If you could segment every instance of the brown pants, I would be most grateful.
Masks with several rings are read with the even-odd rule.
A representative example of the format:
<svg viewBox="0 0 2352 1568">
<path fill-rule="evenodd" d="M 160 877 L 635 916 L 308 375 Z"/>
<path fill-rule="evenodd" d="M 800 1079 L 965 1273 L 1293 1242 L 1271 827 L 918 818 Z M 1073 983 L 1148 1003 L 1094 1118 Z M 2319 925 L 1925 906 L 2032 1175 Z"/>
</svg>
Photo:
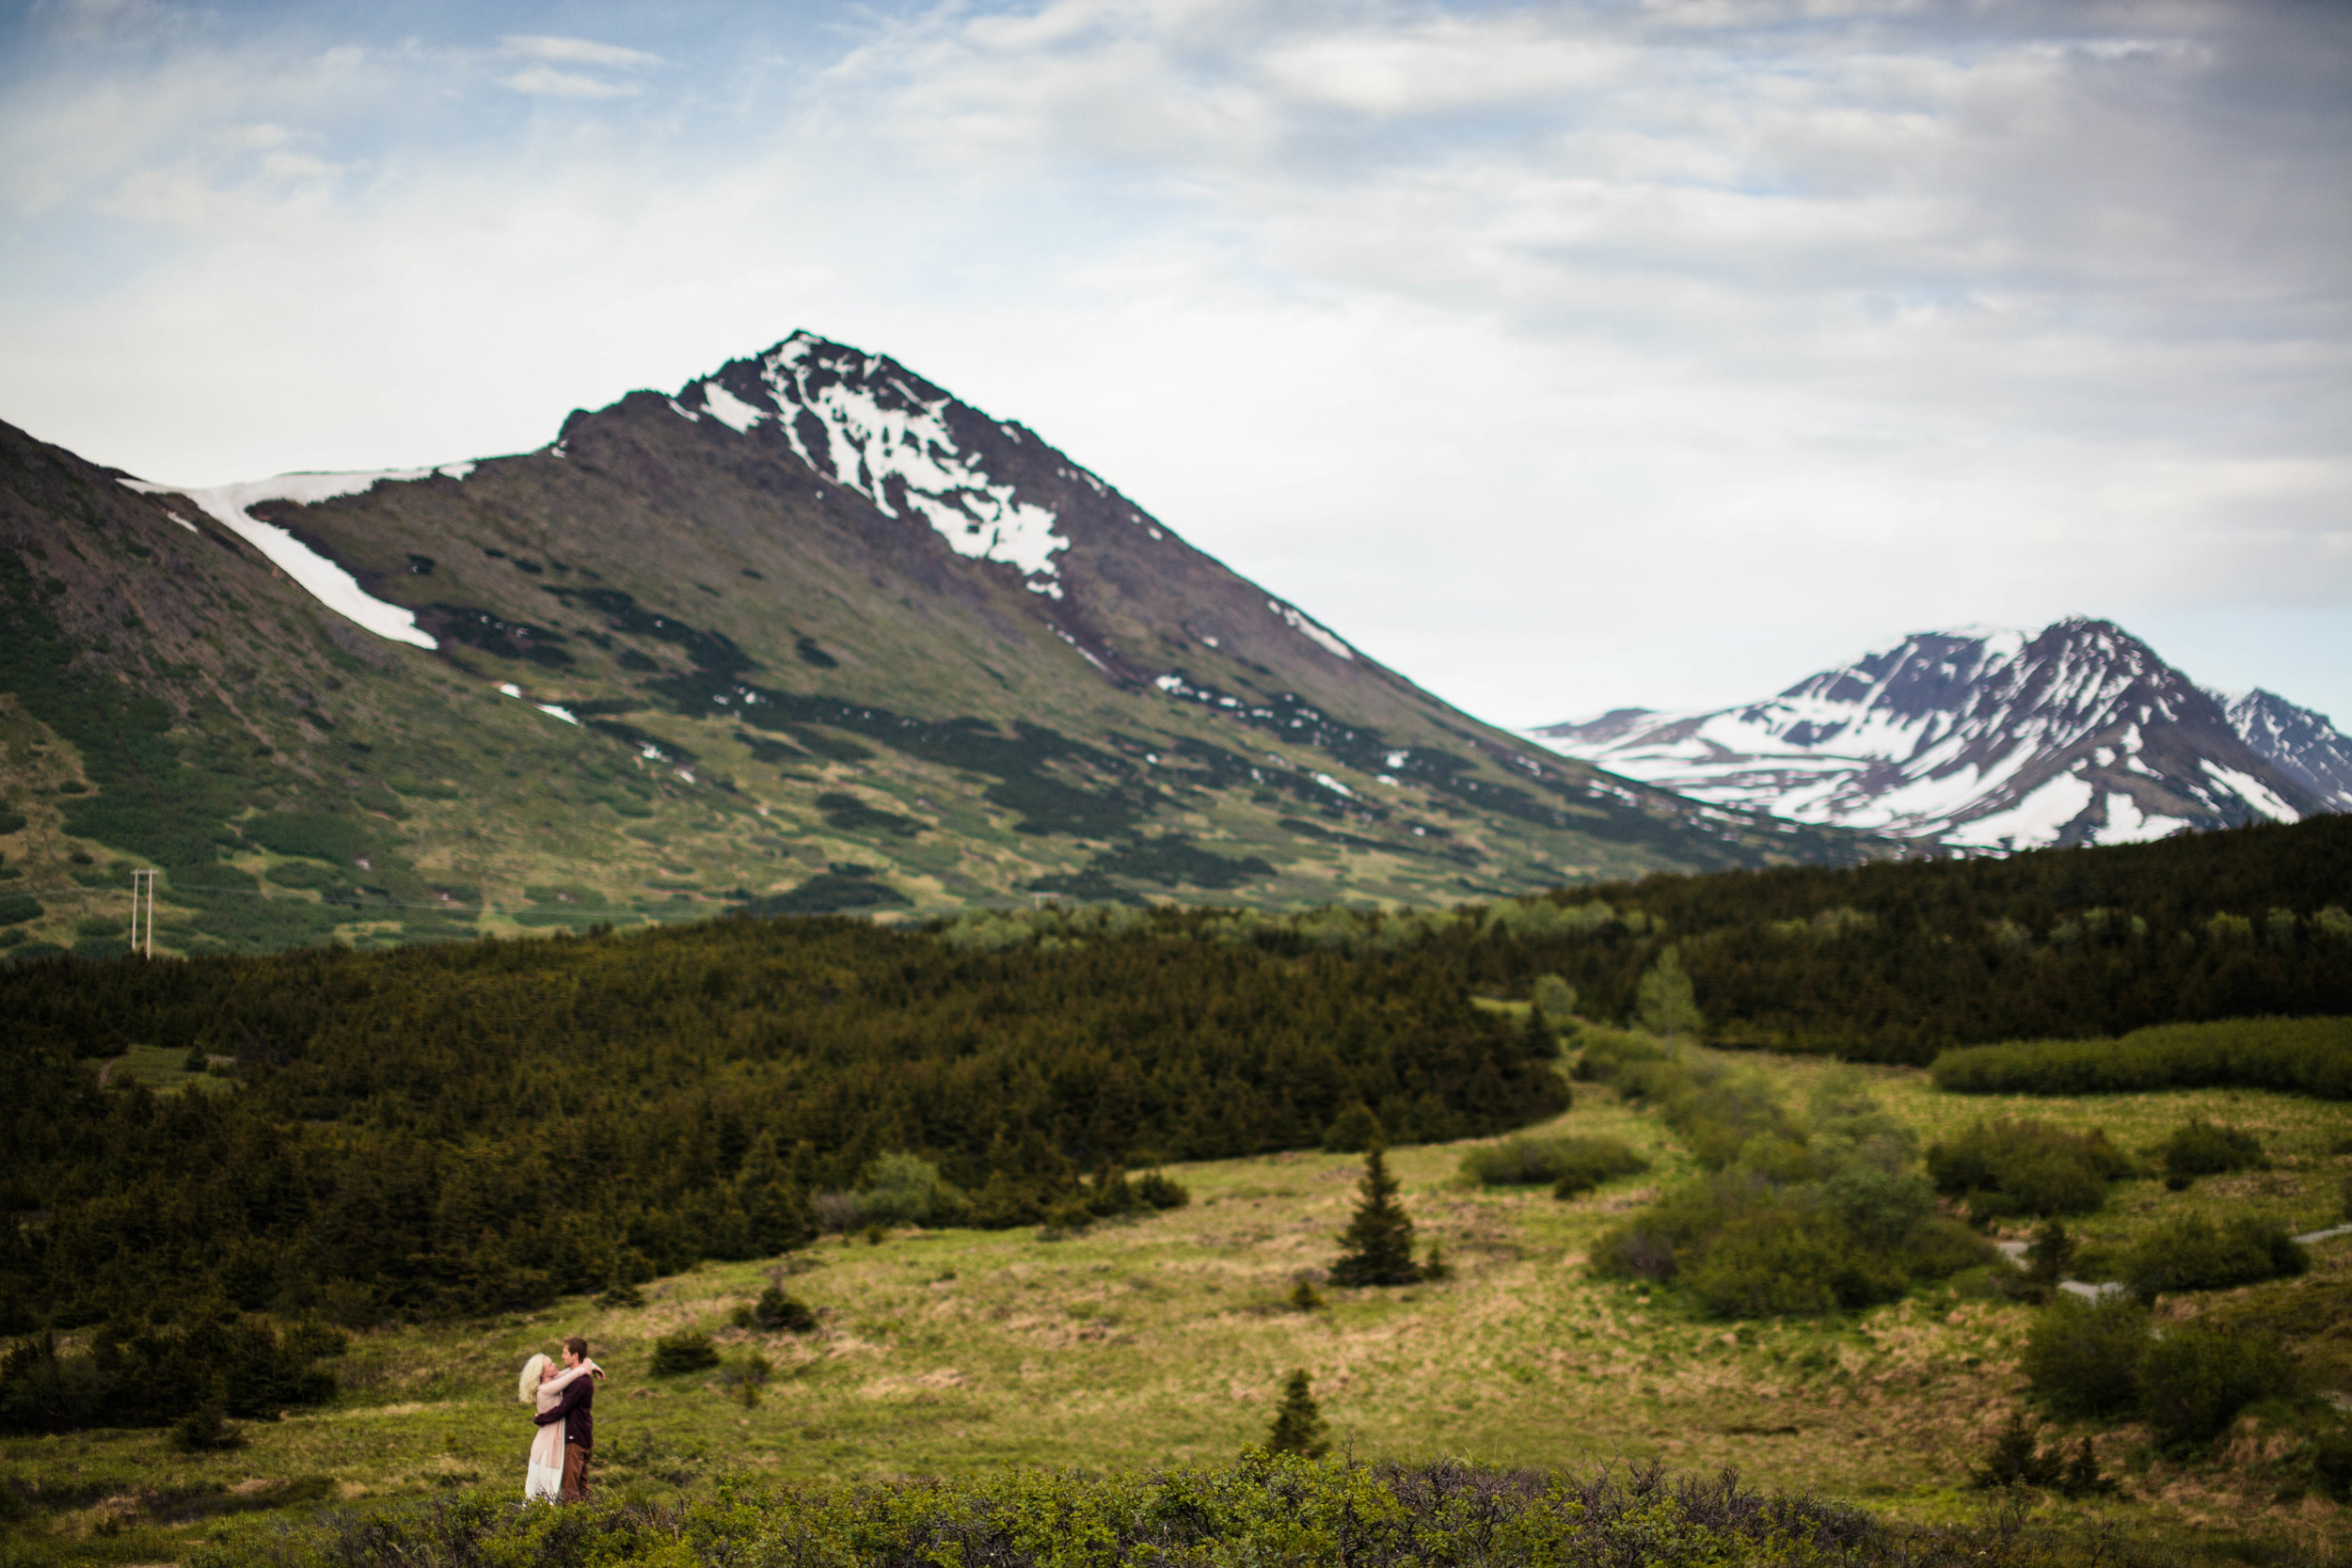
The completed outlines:
<svg viewBox="0 0 2352 1568">
<path fill-rule="evenodd" d="M 566 1441 L 560 1490 L 560 1501 L 572 1502 L 588 1500 L 591 1492 L 588 1476 L 592 1450 L 590 1446 Z"/>
</svg>

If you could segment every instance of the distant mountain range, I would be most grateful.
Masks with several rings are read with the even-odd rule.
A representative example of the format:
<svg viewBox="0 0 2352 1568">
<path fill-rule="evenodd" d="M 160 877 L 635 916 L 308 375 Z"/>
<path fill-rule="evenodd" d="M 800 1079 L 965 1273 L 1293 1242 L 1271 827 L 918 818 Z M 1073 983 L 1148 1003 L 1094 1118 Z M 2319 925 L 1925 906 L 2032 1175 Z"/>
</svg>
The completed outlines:
<svg viewBox="0 0 2352 1568">
<path fill-rule="evenodd" d="M 1900 847 L 1633 785 L 1470 718 L 1379 664 L 1315 617 L 1228 570 L 1024 426 L 987 415 L 888 358 L 803 333 L 666 394 L 645 391 L 566 420 L 558 440 L 532 453 L 389 473 L 310 474 L 203 489 L 120 474 L 0 425 L 0 949 L 119 951 L 132 869 L 164 868 L 159 947 L 192 952 L 341 940 L 365 944 L 720 912 L 931 911 L 1034 895 L 1135 902 L 1158 895 L 1285 907 L 1337 899 L 1448 903 L 1594 878 L 1795 862 L 1847 863 Z"/>
<path fill-rule="evenodd" d="M 2352 810 L 2352 743 L 2324 717 L 2262 689 L 2235 695 L 2203 689 L 2161 659 L 2148 644 L 2108 621 L 2076 618 L 2032 632 L 1975 627 L 1913 634 L 1755 703 L 1706 712 L 1670 713 L 1632 706 L 1530 732 L 1558 752 L 1690 798 L 1809 824 L 1841 827 L 1959 847 L 1994 849 L 2130 842 L 2181 832 Z"/>
</svg>

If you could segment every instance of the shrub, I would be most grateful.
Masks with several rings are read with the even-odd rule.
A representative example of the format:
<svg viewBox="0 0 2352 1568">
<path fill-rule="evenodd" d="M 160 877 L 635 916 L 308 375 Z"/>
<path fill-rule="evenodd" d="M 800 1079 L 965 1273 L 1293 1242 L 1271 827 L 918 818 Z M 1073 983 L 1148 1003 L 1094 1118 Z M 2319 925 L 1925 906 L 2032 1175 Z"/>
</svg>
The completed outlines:
<svg viewBox="0 0 2352 1568">
<path fill-rule="evenodd" d="M 2022 1041 L 1948 1051 L 1936 1057 L 1931 1073 L 1938 1087 L 1948 1092 L 2064 1095 L 2157 1090 L 2175 1087 L 2261 1087 L 2333 1099 L 2352 1099 L 2352 1017 L 2233 1019 L 2211 1022 L 2165 1024 L 2135 1031 L 2116 1039 Z"/>
<path fill-rule="evenodd" d="M 1820 1313 L 1836 1307 L 1860 1307 L 1901 1296 L 1909 1282 L 1899 1264 L 1858 1247 L 1851 1232 L 1831 1215 L 1788 1205 L 1753 1211 L 1714 1237 L 1684 1276 L 1684 1283 L 1709 1314 L 1724 1318 Z"/>
<path fill-rule="evenodd" d="M 2234 1215 L 2218 1226 L 2201 1215 L 2178 1217 L 2145 1233 L 2124 1252 L 2122 1274 L 2133 1292 L 2147 1302 L 2165 1292 L 2226 1289 L 2278 1277 L 2300 1275 L 2310 1269 L 2309 1255 L 2277 1222 Z"/>
<path fill-rule="evenodd" d="M 1651 1166 L 1646 1159 L 1618 1140 L 1597 1138 L 1562 1139 L 1558 1176 L 1553 1186 L 1553 1196 L 1565 1199 L 1589 1190 L 1614 1177 L 1645 1173 Z"/>
<path fill-rule="evenodd" d="M 1288 1307 L 1304 1314 L 1327 1309 L 1327 1303 L 1309 1279 L 1298 1280 L 1287 1300 Z"/>
<path fill-rule="evenodd" d="M 676 1376 L 704 1370 L 719 1364 L 719 1354 L 707 1335 L 697 1331 L 683 1331 L 657 1338 L 650 1368 L 652 1374 L 658 1376 Z"/>
<path fill-rule="evenodd" d="M 1995 1438 L 1983 1466 L 1971 1471 L 1975 1485 L 1985 1488 L 2018 1485 L 2047 1486 L 2057 1483 L 2064 1468 L 2061 1450 L 2040 1449 L 2035 1431 L 2022 1411 L 2016 1411 Z"/>
<path fill-rule="evenodd" d="M 1648 1162 L 1620 1141 L 1585 1137 L 1549 1139 L 1513 1137 L 1499 1144 L 1470 1148 L 1460 1157 L 1460 1176 L 1485 1186 L 1555 1184 L 1557 1196 L 1569 1196 L 1614 1177 L 1648 1170 Z"/>
<path fill-rule="evenodd" d="M 2226 1173 L 2244 1168 L 2268 1168 L 2258 1137 L 2245 1130 L 2220 1126 L 2195 1117 L 2174 1132 L 2159 1152 L 2168 1175 L 2189 1178 Z"/>
<path fill-rule="evenodd" d="M 2321 1435 L 2312 1445 L 2311 1464 L 2313 1480 L 2327 1495 L 2340 1501 L 2352 1501 L 2352 1430 L 2341 1427 Z"/>
<path fill-rule="evenodd" d="M 1131 1189 L 1136 1199 L 1144 1206 L 1155 1211 L 1167 1212 L 1184 1207 L 1189 1203 L 1189 1192 L 1184 1186 L 1158 1171 L 1148 1171 L 1132 1180 Z"/>
<path fill-rule="evenodd" d="M 779 1287 L 771 1285 L 764 1291 L 750 1310 L 753 1323 L 766 1332 L 808 1333 L 818 1326 L 816 1315 L 806 1305 L 788 1295 Z"/>
<path fill-rule="evenodd" d="M 1655 962 L 1637 983 L 1636 1013 L 1643 1026 L 1654 1034 L 1664 1037 L 1699 1033 L 1704 1027 L 1704 1018 L 1696 1003 L 1693 985 L 1681 963 L 1677 948 L 1671 943 L 1661 950 Z"/>
<path fill-rule="evenodd" d="M 2221 1433 L 2246 1406 L 2265 1398 L 2292 1394 L 2297 1387 L 2296 1370 L 2276 1337 L 2220 1331 L 2191 1323 L 2171 1325 L 2146 1348 L 2139 1368 L 2150 1420 L 2161 1440 L 2173 1445 L 2206 1443 Z"/>
<path fill-rule="evenodd" d="M 1531 994 L 1534 1010 L 1543 1022 L 1557 1029 L 1571 1026 L 1578 995 L 1573 987 L 1557 974 L 1547 974 L 1536 977 Z"/>
<path fill-rule="evenodd" d="M 2106 1417 L 2132 1411 L 2140 1402 L 2139 1367 L 2152 1339 L 2147 1308 L 2126 1297 L 2109 1296 L 2093 1303 L 2060 1292 L 2039 1312 L 2030 1326 L 2021 1366 L 2037 1399 L 2054 1414 L 2066 1417 Z"/>
<path fill-rule="evenodd" d="M 1938 1192 L 1963 1199 L 1971 1218 L 1980 1222 L 2018 1214 L 2041 1216 L 2094 1212 L 2105 1205 L 2109 1181 L 2130 1173 L 2132 1164 L 2099 1131 L 2077 1134 L 2037 1120 L 1980 1122 L 1956 1138 L 1930 1146 L 1926 1156 L 1928 1172 Z"/>
<path fill-rule="evenodd" d="M 866 1183 L 857 1195 L 858 1218 L 868 1226 L 926 1225 L 949 1219 L 969 1207 L 960 1191 L 943 1180 L 934 1164 L 908 1152 L 881 1155 L 868 1168 Z"/>
<path fill-rule="evenodd" d="M 219 1403 L 206 1403 L 194 1410 L 174 1424 L 171 1433 L 172 1445 L 183 1452 L 225 1451 L 244 1447 L 247 1439 L 239 1424 L 227 1420 Z"/>
</svg>

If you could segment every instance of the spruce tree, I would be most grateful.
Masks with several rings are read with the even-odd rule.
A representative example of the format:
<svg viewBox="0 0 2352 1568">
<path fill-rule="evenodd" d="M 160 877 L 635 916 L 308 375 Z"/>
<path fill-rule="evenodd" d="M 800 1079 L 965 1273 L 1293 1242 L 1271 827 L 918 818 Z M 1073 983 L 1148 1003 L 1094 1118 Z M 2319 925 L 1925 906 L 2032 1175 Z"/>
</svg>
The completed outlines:
<svg viewBox="0 0 2352 1568">
<path fill-rule="evenodd" d="M 1286 1381 L 1284 1395 L 1271 1426 L 1265 1446 L 1269 1452 L 1295 1454 L 1307 1458 L 1318 1458 L 1329 1450 L 1327 1425 L 1311 1394 L 1309 1375 L 1303 1369 L 1295 1370 Z"/>
<path fill-rule="evenodd" d="M 1422 1275 L 1413 1259 L 1413 1224 L 1395 1198 L 1399 1185 L 1387 1169 L 1384 1149 L 1376 1143 L 1367 1153 L 1359 1204 L 1342 1240 L 1344 1251 L 1328 1275 L 1333 1283 L 1347 1286 L 1390 1286 L 1415 1283 Z"/>
</svg>

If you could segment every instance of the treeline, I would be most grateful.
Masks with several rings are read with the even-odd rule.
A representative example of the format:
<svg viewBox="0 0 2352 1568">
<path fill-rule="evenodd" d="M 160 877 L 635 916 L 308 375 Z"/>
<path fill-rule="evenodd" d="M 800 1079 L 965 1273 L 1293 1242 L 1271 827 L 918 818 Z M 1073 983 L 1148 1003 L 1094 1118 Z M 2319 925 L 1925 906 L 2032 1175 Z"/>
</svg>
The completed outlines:
<svg viewBox="0 0 2352 1568">
<path fill-rule="evenodd" d="M 1945 1052 L 1935 1059 L 1931 1073 L 1938 1087 L 1952 1092 L 2063 1096 L 2223 1086 L 2265 1088 L 2333 1100 L 2352 1099 L 2352 1017 L 2239 1019 L 2209 1023 L 2161 1025 L 2133 1032 L 2120 1039 L 2021 1041 Z"/>
<path fill-rule="evenodd" d="M 1548 1033 L 1472 1007 L 1474 993 L 1523 996 L 1546 974 L 1587 1019 L 1646 1015 L 1706 1038 L 1923 1063 L 1947 1047 L 2024 1037 L 2111 1036 L 2149 1024 L 2241 1014 L 2352 1014 L 2352 817 L 2106 849 L 1647 880 L 1479 908 L 1392 913 L 1083 909 L 975 915 L 930 930 L 737 919 L 691 929 L 459 944 L 365 955 L 332 949 L 164 963 L 47 961 L 0 973 L 0 1112 L 9 1156 L 0 1175 L 0 1332 L 165 1307 L 321 1312 L 343 1322 L 509 1308 L 673 1271 L 702 1258 L 765 1257 L 808 1234 L 818 1194 L 854 1189 L 882 1155 L 919 1155 L 967 1200 L 971 1224 L 1032 1224 L 1152 1164 L 1318 1145 L 1354 1115 L 1402 1143 L 1495 1133 L 1564 1104 Z M 95 1063 L 137 1043 L 234 1059 L 234 1092 L 158 1098 L 119 1081 L 101 1090 Z"/>
<path fill-rule="evenodd" d="M 1337 951 L 1369 961 L 1408 952 L 1433 954 L 1476 991 L 1523 998 L 1542 974 L 1562 975 L 1586 1018 L 1695 1033 L 1709 1043 L 1925 1065 L 1946 1049 L 2021 1038 L 2110 1037 L 2157 1024 L 2248 1017 L 2352 1014 L 2352 816 L 2102 848 L 2038 851 L 2004 859 L 1892 862 L 1848 869 L 1793 868 L 1644 879 L 1461 910 L 1376 914 L 1330 909 L 1283 917 L 1239 911 L 1214 919 L 1216 941 L 1254 942 L 1282 951 Z M 946 939 L 978 949 L 1068 941 L 1072 918 L 1051 912 L 970 916 L 948 928 Z M 1688 978 L 1693 1013 L 1648 1019 L 1642 989 L 1662 967 Z"/>
<path fill-rule="evenodd" d="M 381 955 L 319 950 L 187 961 L 39 964 L 0 975 L 0 1109 L 9 1158 L 0 1172 L 0 1332 L 230 1307 L 321 1314 L 344 1323 L 507 1309 L 676 1271 L 702 1258 L 766 1257 L 806 1239 L 818 1194 L 860 1187 L 883 1155 L 920 1155 L 960 1194 L 964 1223 L 1024 1226 L 1118 1188 L 1120 1167 L 1317 1145 L 1343 1113 L 1367 1109 L 1398 1139 L 1432 1140 L 1500 1132 L 1565 1104 L 1548 1033 L 1474 1007 L 1442 952 L 1420 949 L 1368 969 L 1336 953 L 1202 940 L 1206 917 L 1168 913 L 1127 934 L 991 954 L 846 920 L 723 921 L 690 929 L 419 948 Z M 235 1058 L 231 1092 L 155 1095 L 119 1076 L 102 1088 L 98 1062 L 136 1042 Z"/>
</svg>

